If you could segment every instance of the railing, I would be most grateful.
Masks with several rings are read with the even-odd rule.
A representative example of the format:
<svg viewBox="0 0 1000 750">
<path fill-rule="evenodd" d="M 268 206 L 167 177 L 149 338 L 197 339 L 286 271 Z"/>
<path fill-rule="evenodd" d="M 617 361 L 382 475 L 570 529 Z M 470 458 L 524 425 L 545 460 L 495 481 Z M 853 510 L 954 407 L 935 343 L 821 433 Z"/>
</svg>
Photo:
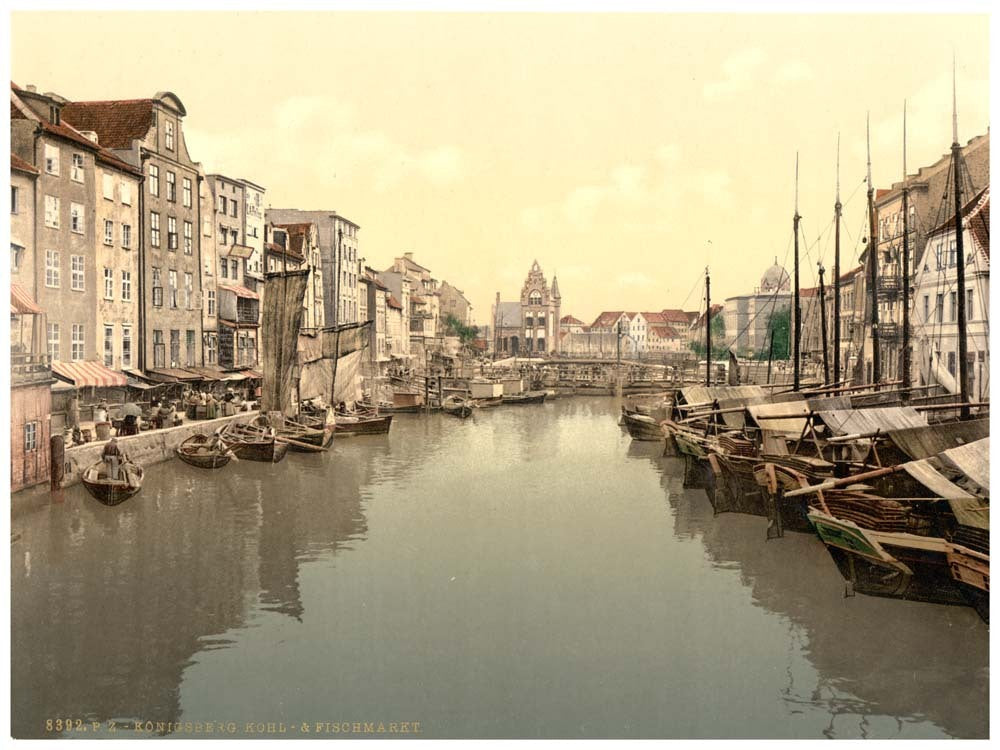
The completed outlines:
<svg viewBox="0 0 1000 750">
<path fill-rule="evenodd" d="M 894 322 L 888 321 L 886 322 L 879 322 L 878 327 L 878 331 L 879 339 L 883 341 L 893 341 L 899 338 L 900 334 L 900 326 Z"/>
<path fill-rule="evenodd" d="M 23 385 L 38 382 L 43 382 L 51 379 L 50 361 L 48 355 L 26 352 L 17 352 L 11 351 L 11 375 L 12 385 Z"/>
<path fill-rule="evenodd" d="M 248 323 L 257 324 L 259 319 L 258 310 L 258 306 L 257 301 L 238 298 L 237 303 L 237 322 L 242 323 Z"/>
<path fill-rule="evenodd" d="M 878 287 L 879 297 L 884 299 L 897 297 L 901 289 L 901 280 L 899 276 L 893 275 L 884 275 L 879 277 L 878 282 Z"/>
</svg>

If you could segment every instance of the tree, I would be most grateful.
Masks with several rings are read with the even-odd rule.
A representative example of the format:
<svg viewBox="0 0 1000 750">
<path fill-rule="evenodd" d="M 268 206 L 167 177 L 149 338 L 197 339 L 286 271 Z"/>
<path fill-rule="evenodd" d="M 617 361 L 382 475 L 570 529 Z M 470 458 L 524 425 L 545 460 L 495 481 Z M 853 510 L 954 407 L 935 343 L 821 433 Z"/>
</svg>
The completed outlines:
<svg viewBox="0 0 1000 750">
<path fill-rule="evenodd" d="M 447 333 L 458 337 L 464 346 L 477 339 L 479 332 L 477 326 L 467 326 L 463 324 L 452 314 L 447 314 L 444 321 Z"/>
<path fill-rule="evenodd" d="M 712 360 L 728 360 L 728 348 L 724 345 L 725 335 L 725 324 L 722 312 L 720 311 L 714 315 L 711 321 L 710 326 L 712 338 Z M 691 341 L 689 345 L 691 350 L 695 352 L 699 357 L 704 357 L 706 350 L 706 346 L 703 328 L 698 334 L 699 338 Z"/>
<path fill-rule="evenodd" d="M 783 308 L 772 313 L 768 322 L 768 339 L 758 356 L 762 359 L 768 359 L 768 348 L 773 338 L 773 359 L 778 360 L 788 359 L 790 355 L 790 328 L 791 312 L 790 308 Z"/>
</svg>

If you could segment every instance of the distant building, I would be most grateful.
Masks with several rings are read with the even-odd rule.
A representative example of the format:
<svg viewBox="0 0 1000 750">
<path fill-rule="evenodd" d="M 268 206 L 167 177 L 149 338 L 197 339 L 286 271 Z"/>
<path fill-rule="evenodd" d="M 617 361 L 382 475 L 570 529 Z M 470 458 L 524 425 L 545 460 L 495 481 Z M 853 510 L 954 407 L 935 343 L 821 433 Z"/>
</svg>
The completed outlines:
<svg viewBox="0 0 1000 750">
<path fill-rule="evenodd" d="M 529 356 L 533 354 L 559 353 L 561 349 L 561 339 L 559 335 L 561 298 L 557 279 L 554 274 L 550 288 L 536 259 L 532 265 L 524 282 L 519 302 L 502 302 L 498 291 L 491 313 L 491 319 L 494 330 L 494 351 L 502 356 Z"/>
<path fill-rule="evenodd" d="M 560 320 L 560 333 L 582 333 L 585 327 L 584 322 L 571 315 L 565 315 Z"/>
<path fill-rule="evenodd" d="M 463 325 L 468 326 L 473 325 L 473 309 L 471 304 L 465 296 L 463 292 L 446 281 L 442 281 L 439 286 L 441 316 L 445 318 L 450 315 Z"/>
<path fill-rule="evenodd" d="M 725 340 L 715 343 L 720 346 L 727 346 L 739 356 L 754 356 L 767 352 L 770 344 L 768 333 L 771 316 L 791 307 L 790 278 L 788 272 L 776 262 L 763 273 L 760 284 L 752 293 L 726 298 L 724 306 Z M 696 340 L 704 341 L 704 331 L 696 335 Z M 693 323 L 690 330 L 694 331 L 696 327 Z M 702 313 L 701 324 L 705 322 Z"/>
</svg>

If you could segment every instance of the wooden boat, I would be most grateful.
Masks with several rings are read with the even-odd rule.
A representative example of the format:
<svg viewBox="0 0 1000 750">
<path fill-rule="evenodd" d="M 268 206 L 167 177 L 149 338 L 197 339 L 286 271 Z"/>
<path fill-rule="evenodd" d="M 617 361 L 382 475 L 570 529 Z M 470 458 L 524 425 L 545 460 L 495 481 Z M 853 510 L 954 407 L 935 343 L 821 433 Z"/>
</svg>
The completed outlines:
<svg viewBox="0 0 1000 750">
<path fill-rule="evenodd" d="M 472 403 L 477 408 L 490 408 L 498 406 L 503 402 L 503 396 L 496 396 L 498 397 L 488 398 L 472 399 Z"/>
<path fill-rule="evenodd" d="M 544 402 L 547 395 L 546 391 L 528 391 L 523 393 L 514 395 L 504 395 L 500 398 L 503 404 L 532 404 Z"/>
<path fill-rule="evenodd" d="M 115 506 L 124 502 L 139 492 L 141 488 L 144 475 L 143 468 L 125 457 L 119 468 L 120 479 L 114 481 L 106 474 L 106 466 L 103 460 L 97 462 L 83 472 L 81 480 L 88 492 L 97 500 L 106 506 Z"/>
<path fill-rule="evenodd" d="M 375 404 L 371 402 L 359 402 L 359 406 L 367 410 L 376 410 L 379 412 L 387 414 L 414 413 L 419 413 L 425 409 L 424 405 L 420 404 L 413 404 L 398 406 L 388 403 L 381 403 Z"/>
<path fill-rule="evenodd" d="M 238 459 L 274 463 L 281 462 L 288 450 L 288 443 L 277 442 L 275 431 L 272 427 L 261 424 L 244 424 L 230 423 L 221 433 L 222 439 Z"/>
<path fill-rule="evenodd" d="M 220 468 L 228 464 L 232 457 L 232 451 L 223 443 L 219 445 L 213 445 L 211 437 L 202 433 L 197 433 L 186 439 L 175 450 L 179 458 L 186 463 L 197 468 L 210 469 Z"/>
<path fill-rule="evenodd" d="M 336 414 L 335 433 L 354 434 L 385 434 L 389 432 L 393 416 L 390 414 L 385 416 L 360 414 L 354 415 Z"/>
<path fill-rule="evenodd" d="M 456 396 L 450 396 L 444 400 L 441 406 L 442 411 L 446 413 L 463 419 L 471 416 L 473 408 L 468 399 Z"/>
<path fill-rule="evenodd" d="M 622 419 L 624 424 L 633 440 L 648 441 L 660 441 L 665 439 L 665 432 L 663 427 L 653 418 L 644 414 L 636 413 L 623 413 Z"/>
<path fill-rule="evenodd" d="M 279 442 L 287 441 L 288 449 L 296 452 L 315 452 L 309 446 L 319 449 L 325 449 L 332 443 L 334 432 L 332 424 L 327 424 L 325 413 L 321 416 L 300 414 L 296 419 L 286 418 L 282 426 L 275 431 Z"/>
</svg>

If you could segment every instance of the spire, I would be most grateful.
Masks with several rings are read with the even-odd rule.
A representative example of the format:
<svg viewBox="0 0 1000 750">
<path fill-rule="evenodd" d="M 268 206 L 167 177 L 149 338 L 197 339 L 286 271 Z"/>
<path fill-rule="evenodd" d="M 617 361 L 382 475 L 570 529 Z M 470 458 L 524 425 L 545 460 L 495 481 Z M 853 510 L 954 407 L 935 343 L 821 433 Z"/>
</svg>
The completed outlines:
<svg viewBox="0 0 1000 750">
<path fill-rule="evenodd" d="M 561 297 L 558 284 L 557 277 L 554 272 L 553 279 L 551 289 L 551 295 L 553 299 L 557 300 L 561 299 Z"/>
</svg>

